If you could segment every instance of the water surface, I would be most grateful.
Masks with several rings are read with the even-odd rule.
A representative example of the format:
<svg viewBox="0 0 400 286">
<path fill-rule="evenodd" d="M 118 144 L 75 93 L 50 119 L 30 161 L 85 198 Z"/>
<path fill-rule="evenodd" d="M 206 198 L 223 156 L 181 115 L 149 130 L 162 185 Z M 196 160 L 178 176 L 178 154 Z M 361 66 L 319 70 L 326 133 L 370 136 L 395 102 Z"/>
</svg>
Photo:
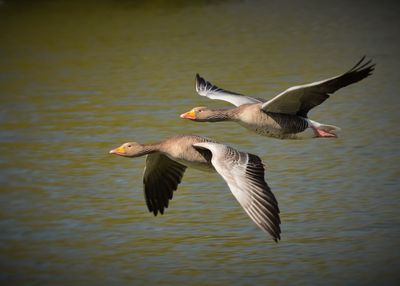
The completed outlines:
<svg viewBox="0 0 400 286">
<path fill-rule="evenodd" d="M 0 280 L 8 285 L 240 285 L 353 285 L 394 284 L 398 281 L 400 228 L 399 191 L 399 65 L 398 7 L 388 2 L 363 3 L 343 1 L 323 5 L 317 1 L 281 4 L 274 1 L 196 1 L 188 4 L 184 1 L 105 1 L 80 3 L 71 1 L 0 1 L 0 177 Z M 280 204 L 282 219 L 282 241 L 276 244 L 249 220 L 219 176 L 188 170 L 165 215 L 154 217 L 148 212 L 144 202 L 141 179 L 145 158 L 129 159 L 109 155 L 107 151 L 127 141 L 153 142 L 179 133 L 187 133 L 207 136 L 262 157 L 268 166 L 267 179 Z M 340 138 L 333 140 L 283 141 L 258 136 L 233 123 L 202 124 L 181 120 L 179 114 L 195 106 L 229 107 L 228 103 L 213 101 L 197 96 L 194 89 L 194 76 L 196 72 L 224 88 L 254 96 L 269 98 L 291 86 L 330 77 L 348 70 L 364 53 L 378 64 L 375 74 L 361 82 L 343 89 L 309 114 L 312 119 L 342 127 Z"/>
</svg>

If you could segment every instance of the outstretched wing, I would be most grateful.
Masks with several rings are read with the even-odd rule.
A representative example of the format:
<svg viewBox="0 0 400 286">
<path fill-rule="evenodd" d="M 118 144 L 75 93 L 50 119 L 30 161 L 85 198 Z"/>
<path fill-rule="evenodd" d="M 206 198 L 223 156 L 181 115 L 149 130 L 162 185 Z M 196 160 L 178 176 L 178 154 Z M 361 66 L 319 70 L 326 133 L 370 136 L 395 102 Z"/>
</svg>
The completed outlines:
<svg viewBox="0 0 400 286">
<path fill-rule="evenodd" d="M 147 154 L 146 163 L 143 176 L 144 190 L 146 203 L 149 211 L 154 213 L 155 216 L 159 212 L 163 215 L 164 209 L 168 207 L 169 200 L 173 198 L 173 193 L 177 188 L 181 180 L 186 169 L 186 166 L 170 159 L 166 156 L 160 153 Z"/>
<path fill-rule="evenodd" d="M 212 154 L 212 163 L 217 172 L 221 175 L 228 185 L 231 191 L 242 207 L 254 222 L 263 230 L 269 233 L 276 242 L 280 237 L 281 230 L 280 227 L 280 213 L 277 200 L 264 179 L 264 166 L 261 160 L 258 156 L 244 152 L 240 152 L 230 147 L 221 144 L 209 142 L 193 144 L 194 148 L 204 148 L 210 150 Z"/>
<path fill-rule="evenodd" d="M 307 113 L 314 107 L 319 105 L 327 99 L 329 95 L 341 88 L 357 82 L 372 74 L 375 64 L 371 64 L 371 60 L 364 63 L 365 55 L 355 66 L 346 73 L 324 80 L 303 85 L 291 87 L 270 100 L 266 102 L 262 105 L 262 109 L 267 112 L 283 113 L 296 115 L 304 117 L 307 117 Z"/>
<path fill-rule="evenodd" d="M 211 83 L 207 81 L 198 74 L 196 74 L 196 90 L 199 95 L 209 97 L 207 98 L 226 101 L 236 106 L 239 106 L 244 104 L 255 103 L 260 103 L 263 101 L 237 93 L 225 90 L 216 86 Z"/>
</svg>

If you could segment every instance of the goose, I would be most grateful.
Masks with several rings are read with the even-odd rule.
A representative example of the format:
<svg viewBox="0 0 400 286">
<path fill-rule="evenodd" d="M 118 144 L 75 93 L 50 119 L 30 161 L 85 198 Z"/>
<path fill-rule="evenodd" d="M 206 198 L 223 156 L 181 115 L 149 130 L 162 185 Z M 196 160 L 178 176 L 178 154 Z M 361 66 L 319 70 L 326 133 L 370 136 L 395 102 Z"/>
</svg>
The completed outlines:
<svg viewBox="0 0 400 286">
<path fill-rule="evenodd" d="M 291 87 L 276 96 L 270 100 L 266 101 L 226 90 L 218 87 L 207 81 L 198 74 L 196 74 L 196 90 L 199 95 L 214 99 L 226 101 L 236 106 L 235 108 L 227 109 L 210 109 L 203 106 L 194 108 L 187 112 L 180 115 L 181 118 L 199 122 L 208 122 L 231 121 L 236 122 L 244 127 L 253 131 L 260 135 L 281 139 L 331 138 L 337 137 L 337 131 L 341 130 L 337 126 L 318 123 L 308 118 L 308 112 L 313 108 L 319 105 L 329 98 L 329 95 L 341 88 L 357 82 L 372 74 L 375 64 L 371 64 L 371 60 L 364 62 L 365 55 L 356 65 L 347 72 L 331 78 L 307 84 Z"/>
<path fill-rule="evenodd" d="M 234 196 L 245 211 L 259 228 L 270 234 L 276 243 L 280 238 L 280 220 L 278 203 L 264 178 L 265 169 L 261 159 L 257 156 L 249 153 L 239 151 L 231 147 L 216 142 L 210 139 L 194 135 L 179 135 L 165 139 L 159 143 L 149 144 L 140 144 L 136 142 L 125 143 L 109 152 L 116 155 L 133 158 L 147 155 L 143 178 L 145 200 L 149 211 L 157 217 L 158 213 L 163 214 L 173 196 L 173 192 L 177 189 L 187 167 L 193 168 L 208 172 L 217 172 L 224 179 Z"/>
</svg>

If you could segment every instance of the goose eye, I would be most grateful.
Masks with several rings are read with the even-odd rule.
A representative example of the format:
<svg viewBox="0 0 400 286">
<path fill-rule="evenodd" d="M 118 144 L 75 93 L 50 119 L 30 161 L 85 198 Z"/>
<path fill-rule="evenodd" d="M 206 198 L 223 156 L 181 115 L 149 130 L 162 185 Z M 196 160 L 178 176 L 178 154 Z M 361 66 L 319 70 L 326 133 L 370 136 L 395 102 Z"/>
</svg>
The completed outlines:
<svg viewBox="0 0 400 286">
<path fill-rule="evenodd" d="M 128 148 L 132 147 L 130 146 L 132 145 L 128 145 Z"/>
</svg>

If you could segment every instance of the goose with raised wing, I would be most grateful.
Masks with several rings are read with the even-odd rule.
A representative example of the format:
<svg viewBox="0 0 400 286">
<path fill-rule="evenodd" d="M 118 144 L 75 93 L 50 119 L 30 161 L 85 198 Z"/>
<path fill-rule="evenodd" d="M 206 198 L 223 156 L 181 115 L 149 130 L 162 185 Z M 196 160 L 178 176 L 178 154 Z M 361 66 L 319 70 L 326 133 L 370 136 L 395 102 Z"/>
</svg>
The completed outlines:
<svg viewBox="0 0 400 286">
<path fill-rule="evenodd" d="M 249 153 L 241 152 L 231 147 L 216 142 L 207 138 L 193 135 L 178 135 L 155 144 L 140 144 L 136 142 L 130 142 L 110 151 L 110 153 L 126 157 L 138 157 L 146 155 L 146 164 L 143 176 L 144 192 L 146 203 L 149 211 L 155 215 L 159 213 L 163 214 L 173 196 L 174 192 L 180 183 L 187 167 L 211 172 L 216 171 L 226 182 L 234 196 L 245 211 L 260 228 L 270 234 L 275 241 L 280 240 L 280 220 L 278 203 L 264 178 L 265 169 L 261 159 L 257 156 Z"/>
<path fill-rule="evenodd" d="M 337 132 L 341 129 L 333 125 L 322 124 L 308 118 L 308 111 L 324 102 L 332 94 L 341 88 L 357 82 L 371 75 L 375 65 L 371 63 L 371 60 L 364 62 L 364 56 L 354 67 L 347 72 L 331 78 L 303 85 L 291 87 L 276 96 L 270 100 L 266 101 L 226 90 L 218 87 L 207 81 L 198 74 L 196 76 L 196 90 L 199 95 L 214 99 L 226 101 L 236 106 L 235 108 L 227 109 L 210 109 L 206 107 L 196 107 L 189 111 L 180 115 L 181 118 L 188 119 L 199 122 L 208 122 L 231 121 L 236 122 L 244 127 L 253 131 L 260 135 L 282 139 L 328 138 L 337 137 Z"/>
</svg>

